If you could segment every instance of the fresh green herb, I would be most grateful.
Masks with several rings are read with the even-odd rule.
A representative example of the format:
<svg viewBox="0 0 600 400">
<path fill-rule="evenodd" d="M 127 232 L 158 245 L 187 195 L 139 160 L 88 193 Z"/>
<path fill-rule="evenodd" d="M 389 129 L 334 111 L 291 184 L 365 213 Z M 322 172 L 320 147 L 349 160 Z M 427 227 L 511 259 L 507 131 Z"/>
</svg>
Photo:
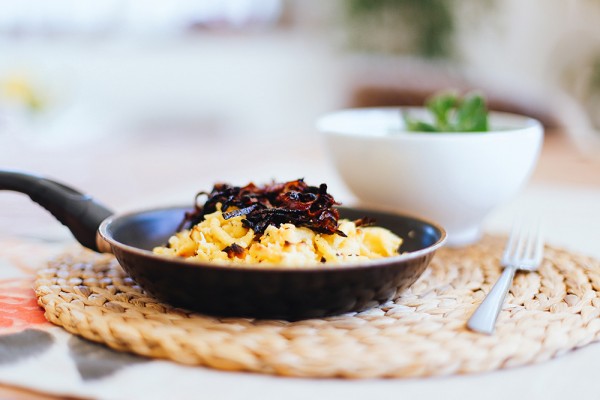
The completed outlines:
<svg viewBox="0 0 600 400">
<path fill-rule="evenodd" d="M 425 104 L 426 108 L 430 111 L 433 117 L 433 123 L 418 120 L 412 117 L 405 112 L 403 115 L 407 131 L 432 132 L 483 132 L 488 131 L 488 111 L 485 99 L 481 94 L 473 92 L 461 97 L 454 93 L 450 92 L 445 92 L 434 96 L 428 99 Z"/>
</svg>

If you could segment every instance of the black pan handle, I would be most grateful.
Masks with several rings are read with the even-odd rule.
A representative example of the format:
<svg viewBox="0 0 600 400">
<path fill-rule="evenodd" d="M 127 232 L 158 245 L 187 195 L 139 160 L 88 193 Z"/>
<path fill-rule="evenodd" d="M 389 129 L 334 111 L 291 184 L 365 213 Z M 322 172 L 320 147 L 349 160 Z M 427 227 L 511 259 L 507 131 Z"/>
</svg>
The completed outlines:
<svg viewBox="0 0 600 400">
<path fill-rule="evenodd" d="M 23 172 L 0 170 L 0 190 L 10 190 L 26 194 L 34 201 L 46 209 L 59 221 L 69 229 L 77 240 L 84 246 L 95 251 L 99 251 L 96 241 L 96 234 L 101 222 L 114 213 L 88 196 L 68 186 L 46 178 Z"/>
</svg>

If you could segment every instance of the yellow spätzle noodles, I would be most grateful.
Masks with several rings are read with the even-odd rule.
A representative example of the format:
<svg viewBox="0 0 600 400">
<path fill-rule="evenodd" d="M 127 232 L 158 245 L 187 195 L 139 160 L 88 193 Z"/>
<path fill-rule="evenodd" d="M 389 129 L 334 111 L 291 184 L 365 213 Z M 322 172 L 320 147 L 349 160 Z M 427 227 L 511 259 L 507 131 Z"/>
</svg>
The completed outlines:
<svg viewBox="0 0 600 400">
<path fill-rule="evenodd" d="M 156 247 L 154 253 L 182 257 L 190 261 L 214 262 L 228 264 L 264 264 L 272 267 L 287 266 L 310 266 L 349 263 L 397 255 L 402 239 L 385 228 L 373 226 L 357 226 L 354 222 L 340 219 L 338 229 L 346 234 L 346 237 L 338 234 L 321 234 L 304 227 L 297 227 L 292 224 L 283 224 L 278 227 L 270 225 L 260 237 L 256 237 L 253 230 L 243 226 L 244 215 L 224 220 L 219 204 L 215 212 L 205 216 L 204 220 L 190 229 L 179 232 L 170 238 L 168 246 Z"/>
</svg>

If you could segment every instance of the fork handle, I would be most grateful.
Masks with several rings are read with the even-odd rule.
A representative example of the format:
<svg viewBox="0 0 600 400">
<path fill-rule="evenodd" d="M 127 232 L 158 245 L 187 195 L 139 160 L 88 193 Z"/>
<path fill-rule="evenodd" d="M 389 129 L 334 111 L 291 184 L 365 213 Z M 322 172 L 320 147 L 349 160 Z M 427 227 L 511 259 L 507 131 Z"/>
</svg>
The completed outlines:
<svg viewBox="0 0 600 400">
<path fill-rule="evenodd" d="M 467 327 L 474 331 L 491 335 L 494 331 L 496 322 L 508 290 L 511 285 L 517 268 L 512 266 L 506 266 L 500 277 L 491 290 L 467 322 Z"/>
</svg>

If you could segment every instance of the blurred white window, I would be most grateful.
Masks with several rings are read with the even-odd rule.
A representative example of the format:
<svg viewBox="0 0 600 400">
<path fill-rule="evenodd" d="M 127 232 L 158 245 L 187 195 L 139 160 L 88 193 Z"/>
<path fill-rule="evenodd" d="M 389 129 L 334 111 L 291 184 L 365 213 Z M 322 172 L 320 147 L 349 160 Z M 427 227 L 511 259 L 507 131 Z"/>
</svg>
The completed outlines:
<svg viewBox="0 0 600 400">
<path fill-rule="evenodd" d="M 277 24 L 282 14 L 282 0 L 106 0 L 99 1 L 91 0 L 0 0 L 0 34 L 27 35 L 79 34 L 118 33 L 152 34 L 169 33 L 185 33 L 199 29 L 228 30 L 267 28 Z"/>
</svg>

